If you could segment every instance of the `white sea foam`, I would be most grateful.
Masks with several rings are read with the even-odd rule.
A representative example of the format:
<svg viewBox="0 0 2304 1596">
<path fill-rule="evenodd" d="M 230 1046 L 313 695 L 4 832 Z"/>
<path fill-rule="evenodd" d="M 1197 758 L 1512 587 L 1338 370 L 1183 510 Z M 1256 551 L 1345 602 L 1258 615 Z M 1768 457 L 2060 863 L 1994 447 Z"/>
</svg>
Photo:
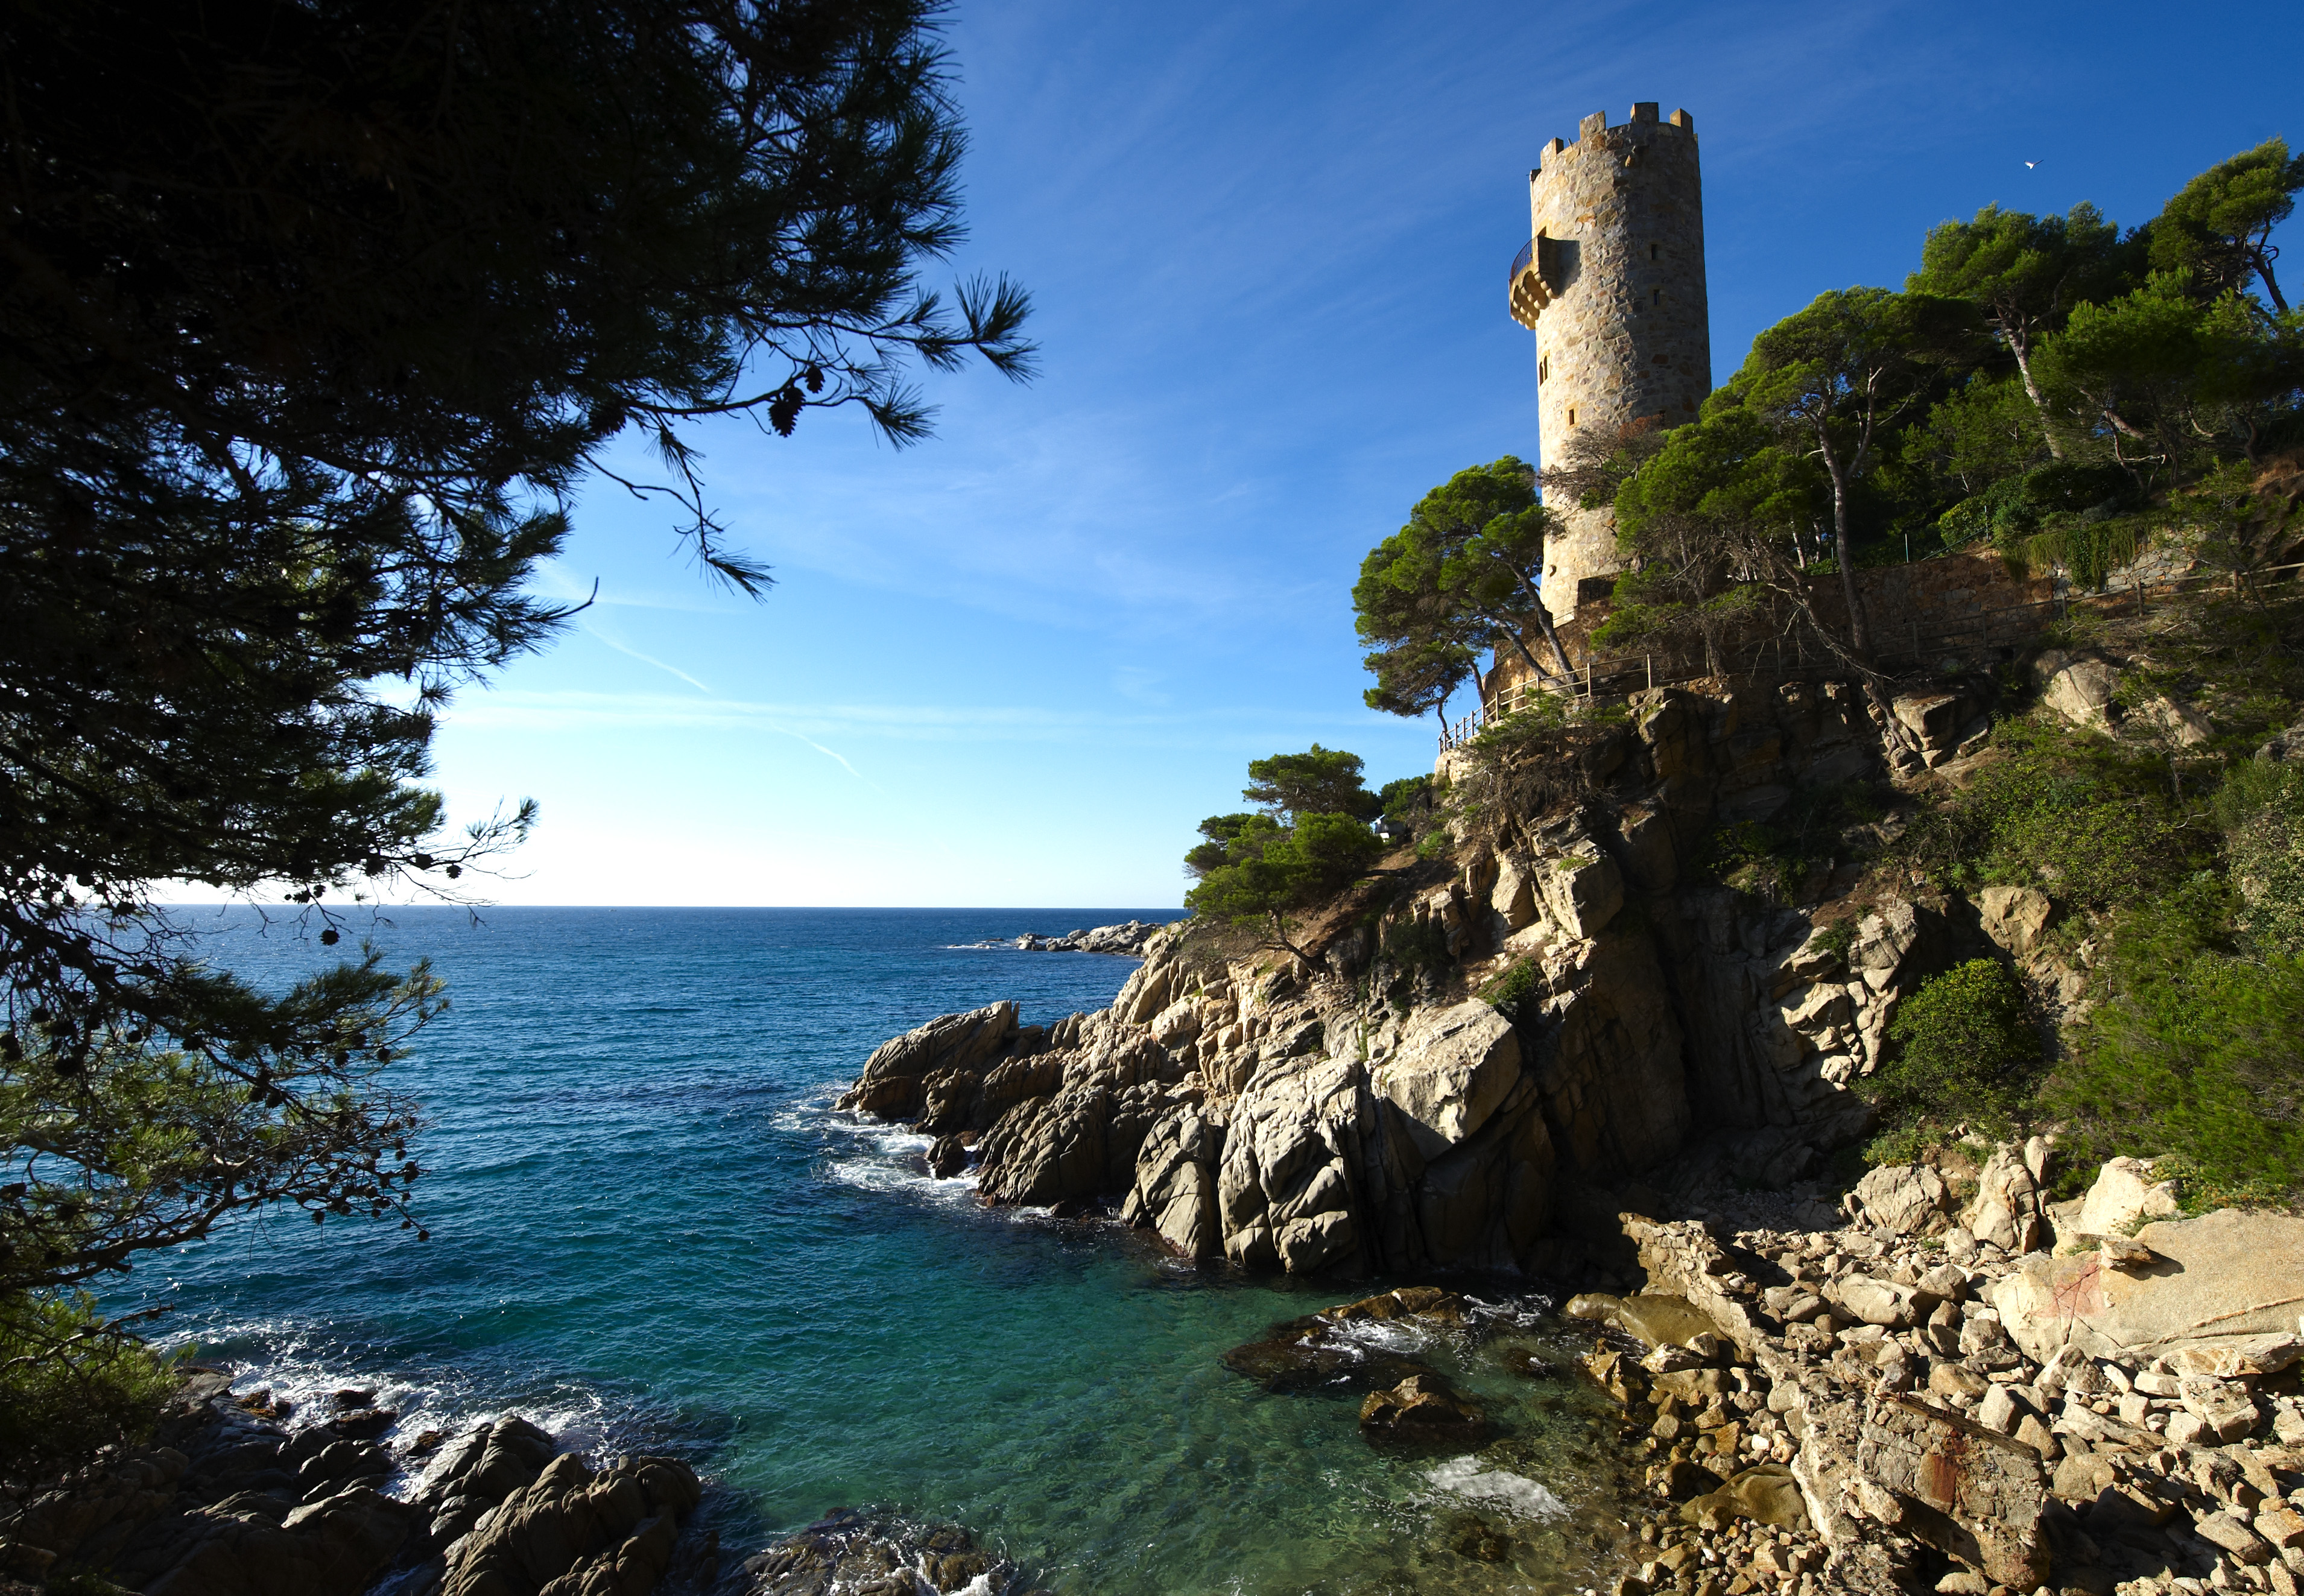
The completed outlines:
<svg viewBox="0 0 2304 1596">
<path fill-rule="evenodd" d="M 779 1130 L 814 1134 L 823 1146 L 822 1177 L 834 1184 L 878 1194 L 913 1198 L 949 1207 L 973 1206 L 977 1183 L 966 1174 L 939 1179 L 927 1169 L 926 1157 L 936 1140 L 900 1125 L 891 1125 L 832 1108 L 828 1101 L 815 1099 L 779 1112 L 773 1122 Z"/>
<path fill-rule="evenodd" d="M 1427 1330 L 1409 1320 L 1367 1320 L 1347 1321 L 1328 1331 L 1329 1337 L 1362 1350 L 1392 1354 L 1403 1354 L 1422 1349 L 1431 1338 Z"/>
<path fill-rule="evenodd" d="M 1468 1456 L 1443 1461 L 1427 1472 L 1425 1477 L 1436 1490 L 1540 1521 L 1565 1516 L 1569 1510 L 1565 1503 L 1541 1483 L 1500 1469 L 1484 1468 L 1478 1457 Z"/>
<path fill-rule="evenodd" d="M 526 1401 L 512 1401 L 470 1377 L 451 1371 L 385 1372 L 358 1368 L 324 1326 L 273 1317 L 208 1325 L 160 1344 L 165 1350 L 191 1342 L 203 1363 L 228 1372 L 236 1395 L 263 1390 L 292 1405 L 284 1426 L 292 1433 L 329 1420 L 336 1411 L 332 1398 L 342 1389 L 372 1392 L 374 1405 L 399 1414 L 392 1434 L 402 1441 L 430 1430 L 453 1438 L 485 1422 L 517 1415 L 546 1430 L 562 1447 L 597 1456 L 616 1449 L 617 1416 L 599 1391 L 565 1383 Z M 406 1496 L 420 1488 L 426 1471 L 418 1468 L 394 1477 L 386 1494 Z"/>
</svg>

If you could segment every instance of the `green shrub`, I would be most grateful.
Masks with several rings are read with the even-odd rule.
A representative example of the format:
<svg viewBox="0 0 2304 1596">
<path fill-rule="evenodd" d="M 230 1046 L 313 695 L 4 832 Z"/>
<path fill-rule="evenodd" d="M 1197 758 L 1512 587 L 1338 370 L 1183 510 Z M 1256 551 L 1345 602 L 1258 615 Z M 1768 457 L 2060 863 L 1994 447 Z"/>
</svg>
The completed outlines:
<svg viewBox="0 0 2304 1596">
<path fill-rule="evenodd" d="M 2203 926 L 2180 905 L 2156 904 L 2125 917 L 2115 930 L 2114 992 L 2067 1035 L 2071 1057 L 2058 1070 L 2046 1095 L 2047 1107 L 2068 1123 L 2075 1152 L 2087 1161 L 2118 1154 L 2180 1156 L 2207 1184 L 2242 1191 L 2279 1192 L 2304 1185 L 2304 960 L 2284 954 L 2255 960 L 2203 945 Z"/>
<path fill-rule="evenodd" d="M 1963 887 L 1995 882 L 2041 886 L 2063 901 L 2097 908 L 2158 892 L 2194 869 L 2206 852 L 2207 835 L 2170 801 L 2165 760 L 2104 739 L 2023 722 L 2006 721 L 1995 728 L 1994 745 L 2003 756 L 1980 770 L 1971 786 L 1952 803 L 1921 813 L 1896 849 L 1907 861 Z"/>
<path fill-rule="evenodd" d="M 1717 827 L 1707 839 L 1697 862 L 1698 873 L 1721 883 L 1775 903 L 1796 888 L 1806 862 L 1790 851 L 1789 839 L 1776 828 L 1758 821 L 1746 820 Z"/>
<path fill-rule="evenodd" d="M 2243 905 L 2240 926 L 2254 943 L 2269 953 L 2304 954 L 2304 765 L 2249 761 L 2235 766 L 2216 795 L 2215 814 L 2225 836 L 2226 856 L 2232 885 Z"/>
<path fill-rule="evenodd" d="M 1887 810 L 1878 792 L 1867 783 L 1851 783 L 1803 790 L 1774 822 L 1741 821 L 1715 828 L 1699 853 L 1695 867 L 1699 875 L 1775 904 L 1796 896 L 1813 870 L 1851 852 L 1842 835 L 1849 825 L 1878 819 Z"/>
<path fill-rule="evenodd" d="M 1483 985 L 1478 994 L 1480 999 L 1491 1005 L 1513 1023 L 1520 1023 L 1530 1001 L 1540 1002 L 1547 991 L 1540 967 L 1533 960 L 1522 959 L 1515 963 L 1507 972 Z"/>
<path fill-rule="evenodd" d="M 130 1591 L 99 1575 L 87 1573 L 75 1573 L 50 1578 L 43 1588 L 47 1596 L 134 1596 Z"/>
<path fill-rule="evenodd" d="M 1433 778 L 1427 774 L 1401 778 L 1385 784 L 1377 794 L 1383 819 L 1393 827 L 1404 830 L 1410 828 L 1413 817 L 1430 811 L 1435 796 Z"/>
<path fill-rule="evenodd" d="M 1817 948 L 1845 964 L 1851 955 L 1857 930 L 1857 919 L 1851 915 L 1825 927 L 1815 941 Z"/>
<path fill-rule="evenodd" d="M 2135 488 L 2118 468 L 2057 463 L 2002 480 L 1944 513 L 1938 530 L 1945 547 L 1956 547 L 1988 538 L 2019 574 L 2035 566 L 2063 565 L 2080 586 L 2096 588 L 2108 570 L 2133 559 L 2144 526 L 2138 518 L 2119 514 Z"/>
<path fill-rule="evenodd" d="M 1876 1146 L 1885 1162 L 1919 1132 L 1943 1131 L 1962 1122 L 1989 1134 L 2004 1134 L 2023 1116 L 2042 1056 L 2022 990 L 2010 972 L 1995 961 L 1978 958 L 1929 979 L 1901 1005 L 1887 1031 L 1892 1056 L 1875 1074 L 1859 1083 L 1859 1091 L 1880 1109 L 1887 1134 Z"/>
<path fill-rule="evenodd" d="M 1385 932 L 1380 952 L 1381 958 L 1407 974 L 1433 973 L 1444 969 L 1449 961 L 1444 929 L 1434 921 L 1401 918 Z"/>
<path fill-rule="evenodd" d="M 106 1446 L 145 1437 L 178 1382 L 170 1363 L 131 1335 L 106 1329 L 91 1298 L 83 1293 L 20 1293 L 0 1296 L 0 1481 L 22 1482 L 49 1477 L 83 1463 Z"/>
</svg>

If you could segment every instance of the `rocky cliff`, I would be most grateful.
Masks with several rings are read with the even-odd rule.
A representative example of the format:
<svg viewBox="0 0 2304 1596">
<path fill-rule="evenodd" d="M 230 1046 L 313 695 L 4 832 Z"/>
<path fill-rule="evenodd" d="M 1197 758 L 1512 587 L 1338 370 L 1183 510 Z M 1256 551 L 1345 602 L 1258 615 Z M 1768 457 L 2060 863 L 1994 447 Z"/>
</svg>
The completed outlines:
<svg viewBox="0 0 2304 1596">
<path fill-rule="evenodd" d="M 1297 1272 L 1394 1273 L 1454 1268 L 1532 1270 L 1558 1279 L 1605 1266 L 1622 1189 L 1726 1178 L 1784 1186 L 1867 1129 L 1870 1112 L 1850 1087 L 1878 1063 L 1890 1014 L 1920 977 L 1994 931 L 1969 905 L 1892 889 L 1858 863 L 1893 834 L 1899 817 L 1851 820 L 1816 796 L 1951 775 L 1984 729 L 1988 690 L 1957 686 L 1895 700 L 1896 733 L 1845 683 L 1792 683 L 1702 694 L 1673 688 L 1635 695 L 1622 722 L 1580 727 L 1514 767 L 1443 768 L 1461 790 L 1484 794 L 1450 858 L 1421 862 L 1407 851 L 1310 920 L 1298 960 L 1187 922 L 1161 932 L 1108 1010 L 1025 1027 L 1012 1003 L 944 1017 L 877 1050 L 842 1105 L 911 1124 L 938 1139 L 930 1163 L 939 1176 L 973 1171 L 987 1202 L 1055 1206 L 1108 1202 L 1185 1254 Z M 1725 828 L 1792 811 L 1829 821 L 1803 879 L 1740 893 L 1698 867 Z"/>
</svg>

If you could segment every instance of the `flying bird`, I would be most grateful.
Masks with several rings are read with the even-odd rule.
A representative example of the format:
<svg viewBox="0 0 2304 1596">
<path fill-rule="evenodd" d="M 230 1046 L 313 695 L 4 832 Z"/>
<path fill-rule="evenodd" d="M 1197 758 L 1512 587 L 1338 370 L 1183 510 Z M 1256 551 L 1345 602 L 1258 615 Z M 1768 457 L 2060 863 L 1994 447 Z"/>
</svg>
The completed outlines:
<svg viewBox="0 0 2304 1596">
<path fill-rule="evenodd" d="M 2028 160 L 2024 163 L 2029 170 L 2036 168 L 2039 162 L 2032 160 Z"/>
</svg>

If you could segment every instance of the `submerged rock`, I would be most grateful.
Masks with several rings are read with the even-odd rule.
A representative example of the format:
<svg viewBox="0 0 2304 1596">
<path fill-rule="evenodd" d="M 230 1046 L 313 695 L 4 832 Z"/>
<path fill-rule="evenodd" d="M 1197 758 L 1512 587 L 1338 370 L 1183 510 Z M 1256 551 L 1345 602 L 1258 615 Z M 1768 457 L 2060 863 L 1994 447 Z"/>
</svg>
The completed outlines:
<svg viewBox="0 0 2304 1596">
<path fill-rule="evenodd" d="M 1488 1427 L 1484 1411 L 1433 1372 L 1412 1374 L 1393 1388 L 1369 1392 L 1359 1411 L 1361 1431 L 1371 1444 L 1384 1448 L 1460 1450 L 1477 1446 L 1487 1438 Z"/>
<path fill-rule="evenodd" d="M 940 1594 L 966 1592 L 974 1596 L 1049 1596 L 1029 1583 L 1011 1562 L 977 1545 L 968 1531 L 953 1525 L 920 1526 L 841 1508 L 745 1560 L 739 1591 L 745 1596 L 915 1596 L 926 1589 Z"/>
<path fill-rule="evenodd" d="M 1422 1337 L 1461 1329 L 1468 1324 L 1468 1304 L 1461 1295 L 1434 1287 L 1408 1287 L 1383 1293 L 1273 1325 L 1264 1337 L 1230 1350 L 1223 1357 L 1225 1366 L 1275 1392 L 1324 1388 L 1361 1390 L 1393 1386 L 1410 1378 L 1434 1372 L 1413 1354 Z M 1398 1326 L 1401 1333 L 1396 1338 L 1374 1338 L 1356 1328 L 1378 1324 Z"/>
</svg>

